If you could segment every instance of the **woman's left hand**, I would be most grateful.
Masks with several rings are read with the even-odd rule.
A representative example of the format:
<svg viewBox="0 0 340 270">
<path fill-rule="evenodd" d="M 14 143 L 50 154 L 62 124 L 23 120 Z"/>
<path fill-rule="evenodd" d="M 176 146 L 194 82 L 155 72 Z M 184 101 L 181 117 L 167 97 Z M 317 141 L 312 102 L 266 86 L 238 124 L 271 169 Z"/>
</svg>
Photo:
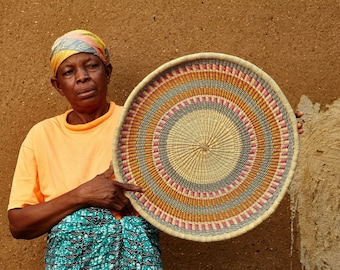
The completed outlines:
<svg viewBox="0 0 340 270">
<path fill-rule="evenodd" d="M 298 120 L 297 126 L 298 132 L 299 134 L 303 134 L 304 130 L 303 131 L 303 126 L 302 122 L 299 122 Z M 296 117 L 297 118 L 301 118 L 303 116 L 303 112 L 299 111 L 298 111 L 295 113 Z"/>
</svg>

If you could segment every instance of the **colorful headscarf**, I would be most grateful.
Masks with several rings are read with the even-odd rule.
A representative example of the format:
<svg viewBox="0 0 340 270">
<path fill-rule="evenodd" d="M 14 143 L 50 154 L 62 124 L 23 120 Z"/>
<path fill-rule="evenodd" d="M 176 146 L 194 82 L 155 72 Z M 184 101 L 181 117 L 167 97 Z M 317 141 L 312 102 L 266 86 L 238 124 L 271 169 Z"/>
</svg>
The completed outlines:
<svg viewBox="0 0 340 270">
<path fill-rule="evenodd" d="M 89 53 L 93 54 L 97 56 L 102 60 L 104 64 L 110 63 L 109 53 L 107 48 L 104 42 L 96 35 L 88 31 L 84 30 L 73 30 L 56 39 L 52 47 L 50 59 L 50 63 L 55 76 L 59 67 L 61 63 L 69 57 L 75 54 L 80 53 Z"/>
</svg>

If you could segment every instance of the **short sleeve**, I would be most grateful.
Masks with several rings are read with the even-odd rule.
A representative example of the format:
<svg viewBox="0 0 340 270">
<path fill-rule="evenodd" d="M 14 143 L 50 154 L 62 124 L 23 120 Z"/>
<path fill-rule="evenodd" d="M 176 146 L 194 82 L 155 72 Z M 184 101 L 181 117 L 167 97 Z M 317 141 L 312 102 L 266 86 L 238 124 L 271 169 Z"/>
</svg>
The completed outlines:
<svg viewBox="0 0 340 270">
<path fill-rule="evenodd" d="M 18 157 L 16 168 L 14 173 L 10 196 L 8 210 L 16 208 L 20 208 L 24 207 L 28 205 L 32 205 L 37 204 L 44 201 L 42 194 L 41 194 L 38 180 L 37 165 L 35 156 L 33 148 L 31 147 L 29 134 L 21 146 Z"/>
</svg>

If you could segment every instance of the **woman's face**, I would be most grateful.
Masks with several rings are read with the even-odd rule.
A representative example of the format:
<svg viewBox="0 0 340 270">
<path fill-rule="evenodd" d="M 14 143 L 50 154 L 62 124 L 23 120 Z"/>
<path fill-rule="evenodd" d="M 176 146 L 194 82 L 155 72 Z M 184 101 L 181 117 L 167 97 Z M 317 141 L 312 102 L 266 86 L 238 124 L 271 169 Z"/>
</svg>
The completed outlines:
<svg viewBox="0 0 340 270">
<path fill-rule="evenodd" d="M 102 106 L 106 106 L 107 85 L 109 84 L 112 69 L 111 65 L 105 66 L 98 56 L 87 53 L 78 53 L 67 58 L 59 67 L 56 77 L 51 79 L 52 84 L 58 91 L 61 95 L 65 96 L 75 111 L 82 112 L 84 113 L 89 111 L 98 109 Z"/>
</svg>

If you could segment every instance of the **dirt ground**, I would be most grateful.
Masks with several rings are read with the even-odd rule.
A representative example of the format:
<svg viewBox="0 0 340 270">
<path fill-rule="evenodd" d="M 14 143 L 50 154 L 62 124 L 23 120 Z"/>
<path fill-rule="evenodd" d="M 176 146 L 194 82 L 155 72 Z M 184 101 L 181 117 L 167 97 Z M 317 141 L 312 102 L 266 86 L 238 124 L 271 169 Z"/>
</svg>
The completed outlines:
<svg viewBox="0 0 340 270">
<path fill-rule="evenodd" d="M 41 120 L 64 112 L 69 106 L 55 91 L 49 83 L 50 76 L 49 59 L 50 48 L 55 38 L 67 31 L 78 28 L 87 29 L 98 34 L 108 44 L 114 69 L 109 92 L 110 98 L 122 105 L 131 91 L 146 75 L 165 62 L 183 55 L 205 51 L 221 52 L 241 57 L 260 67 L 276 81 L 295 110 L 302 94 L 306 96 L 313 102 L 319 102 L 323 108 L 340 97 L 339 88 L 340 53 L 339 48 L 340 18 L 340 0 L 257 1 L 187 0 L 118 0 L 112 1 L 94 0 L 12 1 L 0 1 L 1 28 L 0 53 L 1 64 L 0 69 L 1 90 L 0 95 L 1 150 L 0 163 L 1 195 L 0 202 L 0 269 L 43 269 L 44 237 L 32 241 L 14 240 L 9 233 L 6 210 L 12 177 L 20 144 L 33 124 Z M 165 269 L 301 269 L 299 245 L 299 224 L 291 225 L 290 198 L 288 194 L 272 216 L 250 232 L 229 240 L 212 243 L 197 243 L 174 238 L 165 234 L 161 236 L 162 254 Z"/>
</svg>

